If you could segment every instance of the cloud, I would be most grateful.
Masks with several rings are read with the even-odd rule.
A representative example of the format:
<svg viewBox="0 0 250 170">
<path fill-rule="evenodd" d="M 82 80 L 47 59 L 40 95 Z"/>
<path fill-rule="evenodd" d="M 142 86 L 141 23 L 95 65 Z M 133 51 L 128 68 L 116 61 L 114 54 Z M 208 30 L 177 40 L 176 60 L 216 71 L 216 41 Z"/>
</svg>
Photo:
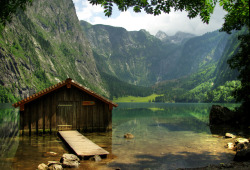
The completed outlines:
<svg viewBox="0 0 250 170">
<path fill-rule="evenodd" d="M 149 15 L 144 12 L 140 13 L 135 13 L 130 9 L 125 12 L 118 12 L 118 9 L 116 8 L 113 9 L 113 15 L 109 18 L 104 15 L 103 9 L 100 5 L 96 6 L 92 6 L 88 1 L 74 0 L 74 2 L 77 8 L 77 13 L 79 20 L 84 20 L 89 22 L 92 24 L 102 24 L 115 26 L 119 27 L 123 27 L 129 31 L 133 31 L 143 29 L 145 29 L 154 35 L 160 30 L 165 32 L 169 35 L 172 35 L 179 31 L 191 33 L 199 35 L 219 29 L 224 21 L 223 18 L 225 14 L 221 7 L 216 6 L 214 13 L 211 18 L 209 24 L 204 24 L 199 17 L 193 19 L 189 19 L 186 12 L 172 12 L 168 14 L 162 14 L 158 16 Z"/>
<path fill-rule="evenodd" d="M 93 6 L 86 0 L 73 0 L 74 3 L 76 8 L 76 12 L 79 20 L 84 20 L 90 22 L 92 21 L 92 18 L 98 14 L 102 13 L 103 15 L 103 9 L 99 4 L 98 6 L 94 5 Z M 105 18 L 104 19 L 105 21 Z"/>
</svg>

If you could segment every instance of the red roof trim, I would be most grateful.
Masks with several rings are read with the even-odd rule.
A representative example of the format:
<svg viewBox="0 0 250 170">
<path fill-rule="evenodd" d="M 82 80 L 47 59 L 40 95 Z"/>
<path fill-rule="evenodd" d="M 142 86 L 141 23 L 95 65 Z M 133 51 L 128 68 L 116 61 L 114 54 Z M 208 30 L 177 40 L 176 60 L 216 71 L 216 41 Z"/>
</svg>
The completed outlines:
<svg viewBox="0 0 250 170">
<path fill-rule="evenodd" d="M 70 84 L 81 90 L 106 103 L 113 105 L 115 107 L 119 106 L 118 105 L 110 100 L 96 93 L 85 87 L 74 81 L 70 78 L 69 78 L 65 80 L 49 87 L 24 99 L 18 102 L 13 104 L 14 107 L 19 107 L 17 106 L 23 105 L 32 101 L 51 92 L 64 86 L 67 86 L 67 84 Z"/>
</svg>

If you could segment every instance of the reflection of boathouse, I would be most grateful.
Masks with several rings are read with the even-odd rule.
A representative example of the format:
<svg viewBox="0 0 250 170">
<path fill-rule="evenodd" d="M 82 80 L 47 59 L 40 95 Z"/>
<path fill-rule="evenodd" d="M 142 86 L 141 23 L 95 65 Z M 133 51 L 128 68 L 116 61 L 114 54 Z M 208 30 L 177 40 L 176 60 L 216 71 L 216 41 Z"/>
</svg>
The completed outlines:
<svg viewBox="0 0 250 170">
<path fill-rule="evenodd" d="M 68 78 L 68 79 L 39 92 L 18 102 L 12 105 L 15 107 L 20 107 L 20 129 L 22 130 L 29 129 L 30 134 L 32 129 L 37 131 L 42 128 L 44 132 L 46 128 L 50 130 L 57 129 L 58 125 L 68 125 L 72 126 L 72 129 L 76 129 L 84 131 L 107 131 L 112 129 L 112 111 L 113 107 L 117 107 L 118 105 L 73 81 L 72 79 Z"/>
</svg>

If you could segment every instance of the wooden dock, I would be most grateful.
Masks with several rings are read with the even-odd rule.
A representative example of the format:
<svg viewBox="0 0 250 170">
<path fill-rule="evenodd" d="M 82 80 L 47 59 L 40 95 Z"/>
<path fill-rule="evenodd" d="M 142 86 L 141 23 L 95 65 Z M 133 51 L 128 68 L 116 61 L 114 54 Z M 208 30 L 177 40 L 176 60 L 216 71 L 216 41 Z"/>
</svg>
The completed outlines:
<svg viewBox="0 0 250 170">
<path fill-rule="evenodd" d="M 82 157 L 87 156 L 101 155 L 105 155 L 109 154 L 109 152 L 100 147 L 87 138 L 77 131 L 75 130 L 71 130 L 69 131 L 60 131 L 58 132 L 60 135 L 64 140 L 72 149 L 77 155 Z"/>
</svg>

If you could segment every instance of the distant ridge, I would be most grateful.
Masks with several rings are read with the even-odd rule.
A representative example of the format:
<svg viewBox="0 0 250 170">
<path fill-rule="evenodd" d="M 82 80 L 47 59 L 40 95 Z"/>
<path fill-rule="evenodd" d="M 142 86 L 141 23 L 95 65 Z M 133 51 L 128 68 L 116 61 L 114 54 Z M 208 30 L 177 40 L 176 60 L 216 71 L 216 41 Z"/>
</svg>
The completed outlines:
<svg viewBox="0 0 250 170">
<path fill-rule="evenodd" d="M 159 39 L 163 42 L 167 42 L 176 44 L 180 44 L 187 40 L 191 38 L 196 37 L 196 35 L 189 33 L 187 33 L 179 31 L 174 35 L 172 36 L 168 36 L 165 32 L 161 31 L 158 31 L 155 36 L 155 37 Z"/>
</svg>

